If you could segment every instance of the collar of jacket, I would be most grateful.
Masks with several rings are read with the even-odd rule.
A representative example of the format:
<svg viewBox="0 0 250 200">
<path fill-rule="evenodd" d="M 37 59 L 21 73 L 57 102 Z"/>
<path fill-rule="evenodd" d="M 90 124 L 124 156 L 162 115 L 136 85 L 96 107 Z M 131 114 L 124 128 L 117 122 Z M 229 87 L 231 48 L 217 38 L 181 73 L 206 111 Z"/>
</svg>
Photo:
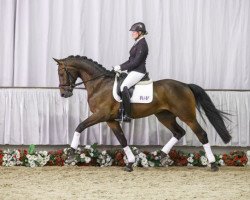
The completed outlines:
<svg viewBox="0 0 250 200">
<path fill-rule="evenodd" d="M 135 42 L 133 46 L 135 46 L 140 40 L 144 38 L 144 36 L 141 37 L 135 41 Z"/>
</svg>

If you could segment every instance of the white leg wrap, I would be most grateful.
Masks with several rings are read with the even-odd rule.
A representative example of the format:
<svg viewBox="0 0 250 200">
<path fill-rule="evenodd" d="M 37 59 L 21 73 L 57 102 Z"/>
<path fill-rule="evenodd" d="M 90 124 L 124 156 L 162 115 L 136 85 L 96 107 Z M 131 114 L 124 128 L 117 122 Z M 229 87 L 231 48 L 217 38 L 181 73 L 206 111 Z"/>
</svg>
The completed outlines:
<svg viewBox="0 0 250 200">
<path fill-rule="evenodd" d="M 213 154 L 209 143 L 203 145 L 207 158 L 209 163 L 211 163 L 215 162 L 215 158 Z"/>
<path fill-rule="evenodd" d="M 125 146 L 127 147 L 123 148 L 126 155 L 128 159 L 129 164 L 130 163 L 134 163 L 135 161 L 135 157 L 131 150 L 129 146 Z"/>
<path fill-rule="evenodd" d="M 75 131 L 71 145 L 72 148 L 77 149 L 79 143 L 80 133 L 76 132 Z"/>
<path fill-rule="evenodd" d="M 172 148 L 178 141 L 178 139 L 174 137 L 172 137 L 169 141 L 162 149 L 163 152 L 167 154 L 169 153 Z"/>
</svg>

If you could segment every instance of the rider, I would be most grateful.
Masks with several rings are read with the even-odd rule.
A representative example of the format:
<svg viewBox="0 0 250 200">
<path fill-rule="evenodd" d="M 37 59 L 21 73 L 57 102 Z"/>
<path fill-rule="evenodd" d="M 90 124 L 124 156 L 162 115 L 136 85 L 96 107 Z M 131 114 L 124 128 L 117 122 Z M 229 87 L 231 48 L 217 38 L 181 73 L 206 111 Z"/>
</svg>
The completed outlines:
<svg viewBox="0 0 250 200">
<path fill-rule="evenodd" d="M 144 24 L 145 23 L 139 22 L 132 25 L 129 31 L 132 31 L 132 38 L 136 40 L 130 51 L 130 55 L 129 60 L 124 63 L 120 65 L 117 65 L 113 67 L 114 71 L 118 72 L 127 70 L 128 74 L 124 81 L 123 82 L 120 88 L 122 93 L 122 99 L 121 109 L 122 111 L 124 107 L 124 112 L 125 113 L 121 112 L 117 120 L 119 121 L 123 121 L 130 122 L 131 120 L 131 108 L 130 101 L 129 88 L 136 84 L 138 82 L 145 76 L 146 72 L 146 60 L 148 53 L 148 46 L 144 36 L 147 34 L 146 28 Z"/>
</svg>

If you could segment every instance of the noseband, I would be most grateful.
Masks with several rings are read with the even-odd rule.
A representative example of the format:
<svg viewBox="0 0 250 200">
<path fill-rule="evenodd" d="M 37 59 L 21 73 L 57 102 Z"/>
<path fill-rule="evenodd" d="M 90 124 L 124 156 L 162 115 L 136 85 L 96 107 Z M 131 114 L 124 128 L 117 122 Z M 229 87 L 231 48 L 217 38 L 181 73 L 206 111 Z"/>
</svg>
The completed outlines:
<svg viewBox="0 0 250 200">
<path fill-rule="evenodd" d="M 59 86 L 60 88 L 65 87 L 70 87 L 70 89 L 72 89 L 79 85 L 83 83 L 84 82 L 82 82 L 75 84 L 74 82 L 74 78 L 71 73 L 70 73 L 66 67 L 64 67 L 58 70 L 62 70 L 64 69 L 66 73 L 67 77 L 67 82 L 69 82 L 69 84 L 59 84 Z"/>
</svg>

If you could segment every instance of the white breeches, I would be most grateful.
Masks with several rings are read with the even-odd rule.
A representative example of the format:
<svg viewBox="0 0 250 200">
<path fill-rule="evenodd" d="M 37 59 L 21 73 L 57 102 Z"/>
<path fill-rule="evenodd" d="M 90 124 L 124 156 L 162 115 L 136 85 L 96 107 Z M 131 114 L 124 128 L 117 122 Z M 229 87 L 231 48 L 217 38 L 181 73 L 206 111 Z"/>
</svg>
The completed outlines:
<svg viewBox="0 0 250 200">
<path fill-rule="evenodd" d="M 127 76 L 123 82 L 120 88 L 122 92 L 124 88 L 125 87 L 129 88 L 128 89 L 137 83 L 143 78 L 145 74 L 139 72 L 133 71 L 131 71 Z"/>
</svg>

